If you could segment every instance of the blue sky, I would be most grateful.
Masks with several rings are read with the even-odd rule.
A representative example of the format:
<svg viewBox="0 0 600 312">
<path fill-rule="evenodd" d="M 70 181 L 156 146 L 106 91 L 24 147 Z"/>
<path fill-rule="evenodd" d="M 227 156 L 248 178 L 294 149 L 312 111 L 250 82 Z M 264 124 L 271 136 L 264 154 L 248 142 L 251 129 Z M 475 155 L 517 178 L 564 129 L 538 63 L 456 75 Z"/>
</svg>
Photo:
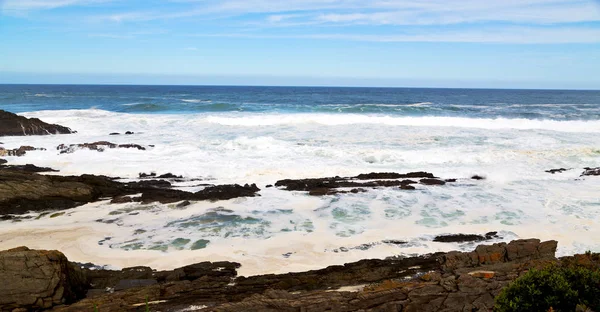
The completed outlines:
<svg viewBox="0 0 600 312">
<path fill-rule="evenodd" d="M 542 88 L 600 89 L 600 1 L 594 0 L 317 0 L 77 0 L 0 0 L 0 83 L 90 83 L 181 84 L 304 85 Z"/>
</svg>

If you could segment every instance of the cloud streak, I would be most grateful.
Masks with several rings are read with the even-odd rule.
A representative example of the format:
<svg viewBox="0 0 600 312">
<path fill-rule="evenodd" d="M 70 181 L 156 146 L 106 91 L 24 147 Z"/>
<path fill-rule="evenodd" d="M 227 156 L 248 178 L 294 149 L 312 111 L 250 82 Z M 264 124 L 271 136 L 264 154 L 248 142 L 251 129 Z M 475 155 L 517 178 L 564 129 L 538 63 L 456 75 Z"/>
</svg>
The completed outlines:
<svg viewBox="0 0 600 312">
<path fill-rule="evenodd" d="M 403 34 L 376 34 L 316 33 L 292 35 L 272 35 L 237 33 L 191 34 L 187 36 L 194 37 L 212 37 L 258 39 L 300 39 L 323 40 L 334 40 L 376 42 L 384 43 L 389 42 L 435 42 L 458 43 L 479 43 L 502 44 L 556 44 L 579 43 L 600 43 L 600 29 L 585 27 L 557 28 L 513 27 L 477 29 L 460 31 L 422 32 Z"/>
</svg>

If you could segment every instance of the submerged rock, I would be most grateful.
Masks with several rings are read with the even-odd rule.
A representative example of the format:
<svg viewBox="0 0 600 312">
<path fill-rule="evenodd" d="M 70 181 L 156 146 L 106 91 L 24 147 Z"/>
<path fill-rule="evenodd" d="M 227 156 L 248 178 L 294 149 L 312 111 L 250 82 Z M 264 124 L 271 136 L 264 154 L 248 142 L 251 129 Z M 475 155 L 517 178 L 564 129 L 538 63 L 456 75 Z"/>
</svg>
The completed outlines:
<svg viewBox="0 0 600 312">
<path fill-rule="evenodd" d="M 0 110 L 0 136 L 14 136 L 37 135 L 66 134 L 76 133 L 69 128 L 59 125 L 46 123 L 36 118 L 28 118 L 21 116 L 2 110 Z"/>
<path fill-rule="evenodd" d="M 481 241 L 493 239 L 499 237 L 496 232 L 489 232 L 484 235 L 470 234 L 460 234 L 440 235 L 436 236 L 433 241 L 436 242 L 452 243 L 459 242 L 466 242 Z"/>
<path fill-rule="evenodd" d="M 544 172 L 553 174 L 557 173 L 561 173 L 568 170 L 572 170 L 570 169 L 561 168 L 557 169 L 553 169 L 547 170 Z"/>
<path fill-rule="evenodd" d="M 146 148 L 140 145 L 136 144 L 116 144 L 106 141 L 98 141 L 98 142 L 78 144 L 73 144 L 69 145 L 61 144 L 56 148 L 61 154 L 68 153 L 72 153 L 78 150 L 83 149 L 87 149 L 102 152 L 107 149 L 122 148 L 132 148 L 140 150 L 146 150 Z"/>
<path fill-rule="evenodd" d="M 600 167 L 593 168 L 587 167 L 583 169 L 586 170 L 580 175 L 582 176 L 600 176 Z"/>
<path fill-rule="evenodd" d="M 0 156 L 16 156 L 20 157 L 25 155 L 27 151 L 42 150 L 46 150 L 43 148 L 37 148 L 30 146 L 22 146 L 16 149 L 5 149 L 1 147 L 0 148 Z"/>
<path fill-rule="evenodd" d="M 353 177 L 332 177 L 320 178 L 298 179 L 290 179 L 280 180 L 275 183 L 275 186 L 282 187 L 286 190 L 291 191 L 308 191 L 310 195 L 318 196 L 348 193 L 354 193 L 366 191 L 365 188 L 392 187 L 398 186 L 402 189 L 407 190 L 412 190 L 417 189 L 410 184 L 441 185 L 447 183 L 443 180 L 437 179 L 432 173 L 424 172 L 412 172 L 404 174 L 390 172 L 378 173 L 374 173 L 363 174 Z M 412 178 L 421 178 L 420 182 L 409 180 Z M 340 188 L 353 188 L 349 191 L 345 190 L 340 190 Z"/>
</svg>

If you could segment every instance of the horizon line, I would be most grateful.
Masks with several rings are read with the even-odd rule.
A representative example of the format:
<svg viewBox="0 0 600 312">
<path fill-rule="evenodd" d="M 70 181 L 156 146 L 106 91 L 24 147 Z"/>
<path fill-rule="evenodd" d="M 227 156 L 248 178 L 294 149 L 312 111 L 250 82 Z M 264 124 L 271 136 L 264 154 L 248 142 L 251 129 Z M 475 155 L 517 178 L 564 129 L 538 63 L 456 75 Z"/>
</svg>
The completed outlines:
<svg viewBox="0 0 600 312">
<path fill-rule="evenodd" d="M 0 86 L 121 86 L 142 87 L 146 86 L 183 87 L 241 87 L 286 88 L 353 88 L 358 89 L 362 88 L 367 89 L 440 89 L 463 90 L 492 90 L 535 91 L 600 91 L 600 89 L 588 89 L 550 88 L 513 88 L 491 87 L 442 87 L 420 86 L 416 87 L 404 86 L 356 86 L 334 85 L 263 85 L 241 84 L 158 84 L 149 83 L 145 84 L 129 83 L 0 83 Z"/>
</svg>

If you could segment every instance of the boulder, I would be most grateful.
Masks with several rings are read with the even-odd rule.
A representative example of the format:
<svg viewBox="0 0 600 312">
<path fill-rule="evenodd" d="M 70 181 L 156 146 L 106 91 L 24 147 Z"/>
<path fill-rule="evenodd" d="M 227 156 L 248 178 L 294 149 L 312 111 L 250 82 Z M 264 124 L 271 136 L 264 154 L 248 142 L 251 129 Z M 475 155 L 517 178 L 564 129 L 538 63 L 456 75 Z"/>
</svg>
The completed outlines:
<svg viewBox="0 0 600 312">
<path fill-rule="evenodd" d="M 36 118 L 28 118 L 21 116 L 0 109 L 0 136 L 13 136 L 36 135 L 66 134 L 75 133 L 70 128 L 54 124 L 48 124 Z"/>
<path fill-rule="evenodd" d="M 3 165 L 7 163 L 8 162 L 4 159 L 0 159 L 0 165 Z"/>
<path fill-rule="evenodd" d="M 3 282 L 0 285 L 0 311 L 17 309 L 34 310 L 47 309 L 57 305 L 68 304 L 84 297 L 89 285 L 85 276 L 80 269 L 68 262 L 67 258 L 61 253 L 57 251 L 29 250 L 26 246 L 0 252 L 0 278 Z"/>
</svg>

